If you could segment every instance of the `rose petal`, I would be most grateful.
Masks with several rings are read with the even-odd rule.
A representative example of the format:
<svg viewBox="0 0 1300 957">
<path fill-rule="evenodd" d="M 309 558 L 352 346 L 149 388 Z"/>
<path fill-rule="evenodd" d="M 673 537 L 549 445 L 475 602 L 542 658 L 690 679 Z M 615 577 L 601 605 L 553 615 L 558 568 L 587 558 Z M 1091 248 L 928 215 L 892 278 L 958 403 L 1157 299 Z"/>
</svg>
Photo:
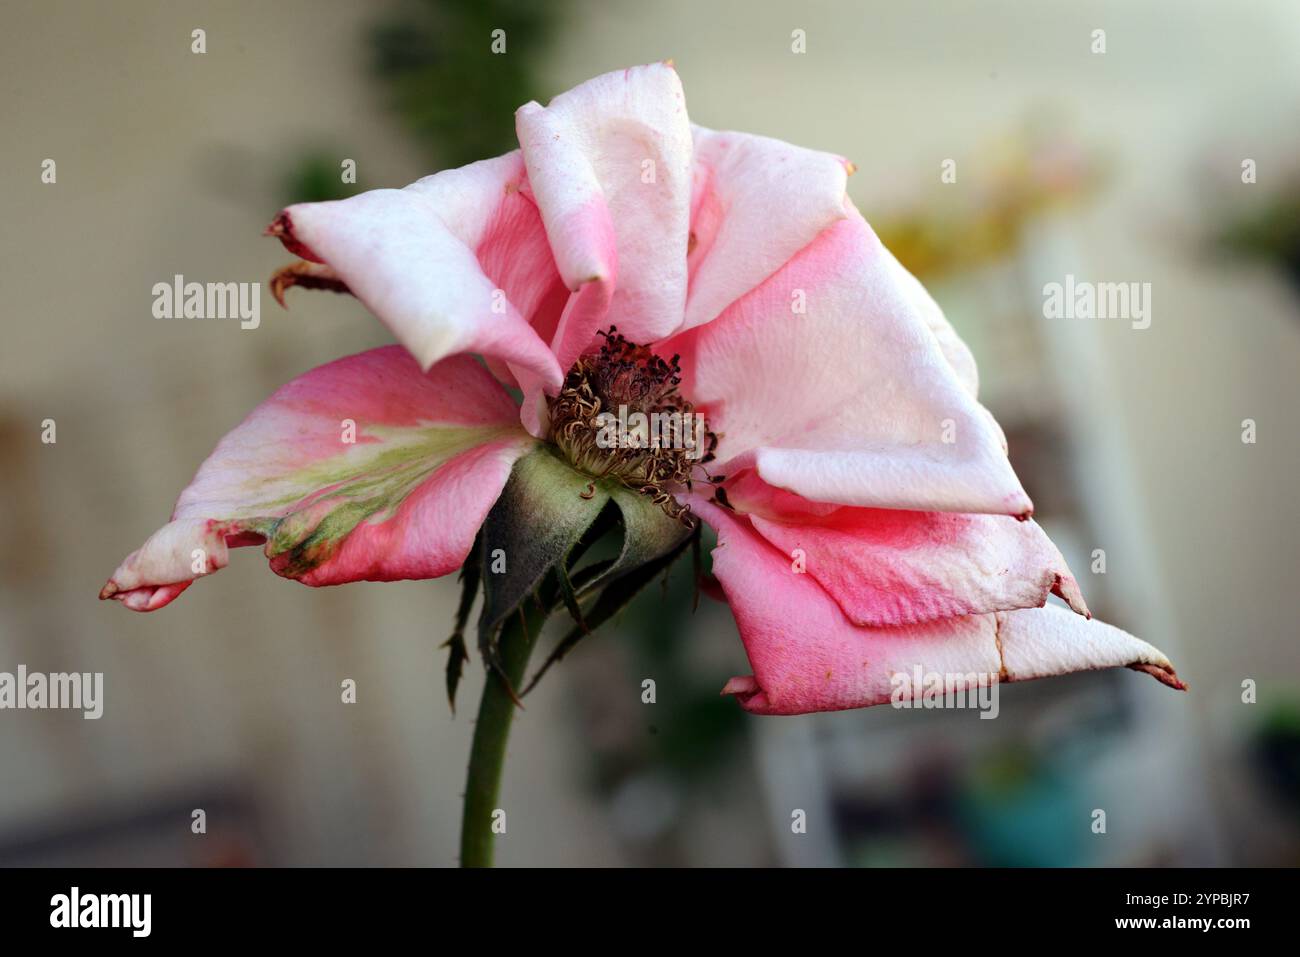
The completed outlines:
<svg viewBox="0 0 1300 957">
<path fill-rule="evenodd" d="M 919 315 L 934 336 L 943 354 L 956 376 L 972 397 L 977 397 L 979 384 L 978 371 L 974 357 L 969 348 L 956 332 L 933 297 L 917 278 L 902 265 L 888 248 L 881 245 L 881 249 L 887 258 L 887 266 L 898 284 L 911 299 Z"/>
<path fill-rule="evenodd" d="M 1000 431 L 954 370 L 893 261 L 856 210 L 847 205 L 848 217 L 827 229 L 780 270 L 713 321 L 662 343 L 660 351 L 682 353 L 683 392 L 708 414 L 711 429 L 720 435 L 717 470 L 730 475 L 752 465 L 765 481 L 814 501 L 871 507 L 1029 515 L 1033 507 L 1009 465 Z"/>
<path fill-rule="evenodd" d="M 561 318 L 556 338 L 557 343 L 570 337 L 574 330 L 581 330 L 580 334 L 561 350 L 566 356 L 571 352 L 575 358 L 590 345 L 590 340 L 584 340 L 589 329 L 594 338 L 594 330 L 607 324 L 611 284 L 601 281 L 593 281 L 582 285 L 580 289 L 569 296 Z M 548 429 L 548 412 L 541 380 L 524 374 L 519 378 L 524 394 L 520 412 L 521 421 L 530 434 L 544 439 Z"/>
<path fill-rule="evenodd" d="M 529 324 L 530 318 L 544 328 L 556 319 L 534 314 L 545 305 L 558 309 L 552 292 L 559 280 L 535 207 L 521 191 L 525 176 L 522 159 L 517 152 L 429 176 L 401 190 L 382 189 L 366 192 L 345 200 L 288 206 L 270 228 L 293 253 L 329 265 L 349 289 L 378 317 L 426 369 L 445 357 L 470 351 L 492 356 L 527 371 L 551 386 L 562 381 L 561 369 L 547 346 Z"/>
<path fill-rule="evenodd" d="M 662 338 L 680 326 L 686 297 L 686 267 L 691 191 L 691 134 L 680 82 L 672 66 L 660 63 L 602 75 L 554 98 L 546 107 L 530 102 L 516 113 L 516 128 L 531 184 L 560 272 L 571 291 L 593 282 L 611 286 L 608 304 L 620 331 L 632 341 L 646 343 Z M 586 309 L 564 321 L 553 345 L 562 367 L 567 368 L 589 345 L 606 317 Z"/>
<path fill-rule="evenodd" d="M 794 714 L 862 707 L 889 702 L 893 693 L 893 675 L 921 669 L 925 673 L 986 676 L 988 680 L 1015 681 L 1081 670 L 1125 665 L 1146 670 L 1173 687 L 1182 687 L 1168 661 L 1158 650 L 1121 630 L 1054 607 L 946 619 L 918 625 L 880 628 L 856 626 L 810 575 L 793 573 L 789 560 L 753 531 L 746 519 L 699 500 L 692 505 L 718 532 L 718 546 L 713 553 L 713 570 L 728 596 L 754 675 L 730 680 L 723 693 L 736 694 L 745 710 L 762 714 Z"/>
<path fill-rule="evenodd" d="M 689 291 L 683 330 L 712 320 L 734 301 L 763 281 L 830 225 L 844 217 L 846 167 L 843 158 L 756 135 L 714 131 L 696 126 L 693 131 L 696 187 L 692 207 Z"/>
<path fill-rule="evenodd" d="M 135 610 L 153 610 L 171 601 L 195 578 L 226 567 L 229 547 L 264 543 L 274 572 L 312 585 L 438 577 L 462 565 L 482 521 L 506 481 L 514 461 L 535 443 L 517 425 L 514 402 L 485 369 L 469 357 L 450 357 L 425 374 L 405 349 L 391 346 L 351 356 L 312 370 L 280 389 L 220 442 L 181 496 L 172 520 L 122 563 L 101 592 Z"/>
<path fill-rule="evenodd" d="M 1056 606 L 1050 605 L 1040 609 L 1026 609 L 1000 613 L 996 616 L 1005 680 L 1016 681 L 1047 677 L 1071 672 L 1124 666 L 1144 672 L 1176 690 L 1186 690 L 1187 686 L 1177 675 L 1171 663 L 1159 650 L 1116 627 L 1097 620 L 1085 620 Z"/>
<path fill-rule="evenodd" d="M 1088 615 L 1082 595 L 1060 552 L 1034 521 L 1019 522 L 1006 516 L 841 507 L 821 516 L 764 503 L 751 491 L 758 480 L 751 480 L 728 492 L 732 505 L 748 514 L 755 530 L 784 554 L 794 560 L 832 596 L 854 625 L 890 626 L 1044 605 L 1051 592 L 1063 597 L 1079 614 Z"/>
</svg>

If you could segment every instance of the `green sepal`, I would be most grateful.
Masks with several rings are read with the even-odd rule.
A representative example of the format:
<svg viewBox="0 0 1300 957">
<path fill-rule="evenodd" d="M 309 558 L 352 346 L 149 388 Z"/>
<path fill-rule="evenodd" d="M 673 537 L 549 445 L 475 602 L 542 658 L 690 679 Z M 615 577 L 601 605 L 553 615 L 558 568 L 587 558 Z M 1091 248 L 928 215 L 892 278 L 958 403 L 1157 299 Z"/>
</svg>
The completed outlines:
<svg viewBox="0 0 1300 957">
<path fill-rule="evenodd" d="M 585 620 L 575 591 L 566 567 L 569 561 L 573 560 L 571 552 L 564 560 L 557 562 L 554 568 L 556 583 L 564 604 L 577 625 L 583 633 L 588 633 L 590 629 Z"/>
<path fill-rule="evenodd" d="M 455 696 L 465 665 L 469 659 L 466 642 L 463 633 L 458 631 L 451 636 L 442 646 L 448 648 L 448 656 L 446 664 L 446 685 L 450 711 L 455 715 Z"/>
<path fill-rule="evenodd" d="M 689 539 L 698 526 L 697 520 L 691 526 L 671 517 L 647 495 L 618 484 L 611 487 L 610 496 L 620 512 L 623 535 L 621 550 L 617 558 L 599 571 L 593 571 L 585 576 L 578 590 L 580 597 L 591 593 L 611 583 L 627 573 L 641 568 L 672 552 Z"/>
<path fill-rule="evenodd" d="M 698 521 L 688 524 L 671 517 L 649 497 L 612 479 L 596 480 L 574 470 L 551 446 L 540 446 L 516 462 L 509 480 L 482 528 L 478 553 L 484 596 L 478 627 L 478 645 L 485 664 L 504 680 L 498 648 L 498 636 L 505 620 L 533 595 L 547 610 L 564 605 L 578 626 L 560 642 L 529 685 L 534 686 L 540 675 L 569 651 L 581 637 L 622 610 L 648 582 L 670 565 L 698 535 Z M 580 556 L 615 525 L 621 526 L 621 543 L 617 557 L 600 560 L 574 571 Z M 588 612 L 581 605 L 596 595 Z"/>
<path fill-rule="evenodd" d="M 454 632 L 442 646 L 449 649 L 446 667 L 446 686 L 451 712 L 455 714 L 455 696 L 465 665 L 469 658 L 464 634 L 480 582 L 480 563 L 479 544 L 477 540 L 460 572 L 461 594 L 455 619 Z"/>
<path fill-rule="evenodd" d="M 504 489 L 483 525 L 480 557 L 484 602 L 478 625 L 479 648 L 486 664 L 501 675 L 496 639 L 504 620 L 519 609 L 555 565 L 566 558 L 596 519 L 609 499 L 609 490 L 573 469 L 548 446 L 540 446 L 516 462 Z"/>
<path fill-rule="evenodd" d="M 586 636 L 621 612 L 648 584 L 672 565 L 699 536 L 698 526 L 693 530 L 686 529 L 689 538 L 680 541 L 670 550 L 620 576 L 606 585 L 583 618 L 584 627 L 575 627 L 559 641 L 524 689 L 523 695 L 532 690 L 551 666 L 559 662 Z"/>
</svg>

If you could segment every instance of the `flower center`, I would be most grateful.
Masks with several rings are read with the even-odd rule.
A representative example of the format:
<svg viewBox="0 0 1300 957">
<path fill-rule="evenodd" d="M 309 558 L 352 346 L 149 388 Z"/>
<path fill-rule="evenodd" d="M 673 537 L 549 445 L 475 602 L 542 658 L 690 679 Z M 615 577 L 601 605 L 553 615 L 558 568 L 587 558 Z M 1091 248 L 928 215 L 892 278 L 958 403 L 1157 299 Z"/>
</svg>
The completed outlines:
<svg viewBox="0 0 1300 957">
<path fill-rule="evenodd" d="M 548 400 L 551 422 L 550 438 L 576 469 L 596 479 L 613 478 L 648 496 L 670 516 L 690 525 L 690 509 L 676 501 L 674 494 L 690 487 L 698 468 L 707 482 L 716 482 L 702 466 L 713 460 L 717 437 L 708 429 L 703 414 L 679 394 L 680 368 L 678 355 L 666 361 L 646 347 L 631 343 L 612 326 L 599 334 L 605 339 L 599 351 L 580 357 L 568 372 L 559 395 Z"/>
</svg>

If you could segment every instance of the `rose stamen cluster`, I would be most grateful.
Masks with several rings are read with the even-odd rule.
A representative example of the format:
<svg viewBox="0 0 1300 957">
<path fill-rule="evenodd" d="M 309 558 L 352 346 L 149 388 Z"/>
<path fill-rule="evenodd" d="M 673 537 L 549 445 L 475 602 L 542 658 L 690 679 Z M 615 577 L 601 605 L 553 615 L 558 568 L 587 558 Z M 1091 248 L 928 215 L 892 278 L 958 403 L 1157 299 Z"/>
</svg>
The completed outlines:
<svg viewBox="0 0 1300 957">
<path fill-rule="evenodd" d="M 681 381 L 679 355 L 666 360 L 645 346 L 631 342 L 610 326 L 598 351 L 582 356 L 569 370 L 559 394 L 549 400 L 551 424 L 550 438 L 575 468 L 596 479 L 613 478 L 653 499 L 670 517 L 691 525 L 690 508 L 678 502 L 673 493 L 691 486 L 696 469 L 712 460 L 718 437 L 706 428 L 696 425 L 703 419 L 677 389 Z M 609 441 L 612 422 L 626 423 L 631 418 L 640 424 Z"/>
</svg>

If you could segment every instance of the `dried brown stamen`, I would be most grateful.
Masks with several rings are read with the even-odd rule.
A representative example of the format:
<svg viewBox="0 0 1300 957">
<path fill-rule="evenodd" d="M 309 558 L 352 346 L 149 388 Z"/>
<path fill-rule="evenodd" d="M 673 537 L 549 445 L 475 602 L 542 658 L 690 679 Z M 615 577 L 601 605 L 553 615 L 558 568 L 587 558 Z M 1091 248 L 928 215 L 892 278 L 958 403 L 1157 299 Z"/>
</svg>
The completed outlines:
<svg viewBox="0 0 1300 957">
<path fill-rule="evenodd" d="M 693 524 L 689 508 L 676 500 L 675 493 L 690 488 L 698 470 L 712 483 L 703 464 L 712 460 L 718 437 L 708 430 L 701 413 L 679 393 L 680 367 L 678 355 L 667 361 L 646 347 L 630 342 L 611 325 L 598 352 L 582 355 L 569 371 L 559 394 L 549 400 L 552 439 L 574 467 L 596 479 L 610 477 L 650 497 L 666 514 L 688 525 Z"/>
</svg>

